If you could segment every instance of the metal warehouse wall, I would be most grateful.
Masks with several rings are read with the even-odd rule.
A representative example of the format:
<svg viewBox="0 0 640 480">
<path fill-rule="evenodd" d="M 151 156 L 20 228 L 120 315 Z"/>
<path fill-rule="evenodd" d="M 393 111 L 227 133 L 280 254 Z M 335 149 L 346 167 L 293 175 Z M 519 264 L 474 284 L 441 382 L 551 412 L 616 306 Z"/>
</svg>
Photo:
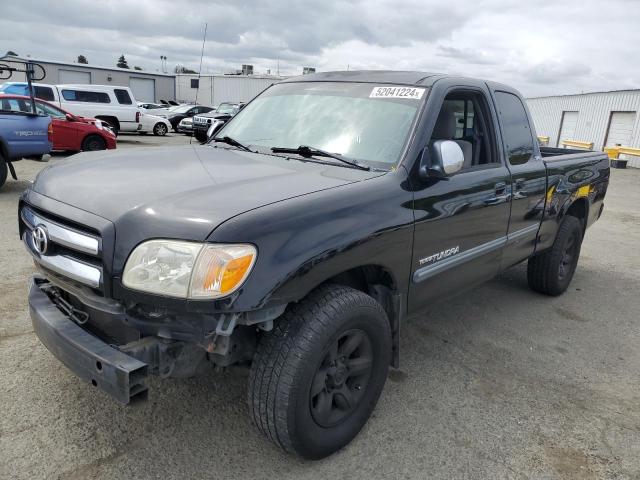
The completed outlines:
<svg viewBox="0 0 640 480">
<path fill-rule="evenodd" d="M 200 77 L 200 89 L 191 88 L 191 79 L 198 79 L 197 75 L 184 74 L 176 76 L 176 97 L 178 101 L 187 102 L 196 102 L 196 91 L 198 91 L 197 101 L 201 104 L 215 106 L 222 102 L 246 102 L 250 100 L 269 86 L 279 81 L 284 77 L 265 76 L 204 75 Z"/>
<path fill-rule="evenodd" d="M 533 98 L 526 99 L 531 112 L 538 135 L 550 137 L 549 146 L 557 146 L 563 112 L 578 112 L 576 128 L 573 140 L 593 142 L 595 151 L 603 149 L 609 127 L 612 112 L 635 112 L 635 119 L 631 136 L 630 144 L 625 146 L 640 148 L 640 90 L 631 90 L 627 91 L 606 92 L 561 96 Z M 629 166 L 640 168 L 640 158 L 620 156 L 629 160 Z"/>
<path fill-rule="evenodd" d="M 154 79 L 155 87 L 155 101 L 162 99 L 172 100 L 175 99 L 175 81 L 173 75 L 163 75 L 140 71 L 121 69 L 113 69 L 94 67 L 90 65 L 56 63 L 31 59 L 35 62 L 39 63 L 45 69 L 46 77 L 38 83 L 51 84 L 53 85 L 63 83 L 61 79 L 61 71 L 68 72 L 77 72 L 81 74 L 89 74 L 90 83 L 97 85 L 124 86 L 130 87 L 130 78 Z M 25 73 L 14 73 L 8 81 L 26 81 Z M 3 59 L 3 63 L 15 66 L 19 65 Z"/>
</svg>

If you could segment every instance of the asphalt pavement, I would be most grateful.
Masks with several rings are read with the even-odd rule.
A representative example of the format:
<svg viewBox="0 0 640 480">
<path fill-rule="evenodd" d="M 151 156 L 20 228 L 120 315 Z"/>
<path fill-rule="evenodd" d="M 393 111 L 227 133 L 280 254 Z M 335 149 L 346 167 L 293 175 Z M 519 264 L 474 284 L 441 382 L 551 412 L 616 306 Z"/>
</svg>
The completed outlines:
<svg viewBox="0 0 640 480">
<path fill-rule="evenodd" d="M 471 292 L 435 306 L 403 325 L 401 369 L 392 371 L 374 415 L 352 444 L 324 461 L 308 462 L 284 453 L 265 440 L 251 424 L 245 399 L 246 377 L 226 372 L 185 380 L 151 380 L 149 401 L 134 407 L 122 407 L 91 386 L 80 382 L 40 344 L 31 326 L 26 299 L 28 280 L 35 268 L 18 237 L 16 215 L 19 195 L 42 168 L 66 160 L 66 155 L 55 155 L 48 164 L 30 161 L 15 163 L 20 181 L 9 180 L 0 191 L 0 461 L 0 479 L 127 479 L 136 478 L 289 479 L 360 478 L 476 479 L 639 479 L 640 469 L 640 170 L 613 170 L 603 217 L 587 232 L 576 276 L 566 294 L 552 299 L 528 290 L 525 266 L 518 266 Z M 119 147 L 135 151 L 139 146 L 189 143 L 188 136 L 172 135 L 166 137 L 120 136 Z"/>
</svg>

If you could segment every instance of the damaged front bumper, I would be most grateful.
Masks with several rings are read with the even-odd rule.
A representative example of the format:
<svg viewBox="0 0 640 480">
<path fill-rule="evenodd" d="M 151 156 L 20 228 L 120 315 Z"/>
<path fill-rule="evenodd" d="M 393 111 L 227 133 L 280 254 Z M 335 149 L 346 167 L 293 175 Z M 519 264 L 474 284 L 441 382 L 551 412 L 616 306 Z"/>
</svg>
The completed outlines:
<svg viewBox="0 0 640 480">
<path fill-rule="evenodd" d="M 63 280 L 50 273 L 33 277 L 29 293 L 29 306 L 35 332 L 51 353 L 84 381 L 101 389 L 123 404 L 145 399 L 148 395 L 147 376 L 153 374 L 163 377 L 185 378 L 200 375 L 215 365 L 222 367 L 251 360 L 255 350 L 257 330 L 268 330 L 284 308 L 238 314 L 225 314 L 209 315 L 169 312 L 139 305 L 126 309 L 123 303 L 93 294 L 89 289 Z"/>
<path fill-rule="evenodd" d="M 29 308 L 35 333 L 48 350 L 82 380 L 101 389 L 123 404 L 128 404 L 134 401 L 147 399 L 148 390 L 147 382 L 148 368 L 147 364 L 111 346 L 84 329 L 61 311 L 42 288 L 35 278 L 31 284 L 29 294 Z"/>
</svg>

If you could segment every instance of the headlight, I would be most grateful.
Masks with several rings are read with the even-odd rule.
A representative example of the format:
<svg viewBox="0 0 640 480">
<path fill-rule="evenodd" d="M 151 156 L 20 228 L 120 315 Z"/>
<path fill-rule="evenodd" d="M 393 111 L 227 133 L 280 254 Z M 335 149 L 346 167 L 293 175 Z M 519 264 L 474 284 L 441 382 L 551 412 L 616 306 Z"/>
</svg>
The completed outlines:
<svg viewBox="0 0 640 480">
<path fill-rule="evenodd" d="M 168 240 L 151 240 L 141 244 L 133 250 L 126 263 L 123 276 L 123 284 L 129 288 L 157 294 L 181 298 L 209 299 L 223 297 L 237 290 L 247 278 L 255 262 L 257 255 L 256 249 L 253 245 L 204 244 L 191 242 Z"/>
</svg>

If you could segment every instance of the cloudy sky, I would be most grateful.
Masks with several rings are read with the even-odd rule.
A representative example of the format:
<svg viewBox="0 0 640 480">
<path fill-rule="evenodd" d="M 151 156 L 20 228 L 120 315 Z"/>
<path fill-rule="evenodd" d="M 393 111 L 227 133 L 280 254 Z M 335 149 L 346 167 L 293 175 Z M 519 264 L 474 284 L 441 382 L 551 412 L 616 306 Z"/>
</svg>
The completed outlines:
<svg viewBox="0 0 640 480">
<path fill-rule="evenodd" d="M 151 71 L 160 70 L 160 56 L 165 54 L 170 70 L 178 64 L 198 70 L 204 25 L 208 23 L 203 72 L 213 73 L 230 71 L 245 63 L 253 64 L 257 73 L 275 72 L 279 61 L 280 74 L 300 74 L 303 66 L 314 66 L 319 70 L 366 69 L 397 69 L 431 71 L 476 76 L 512 84 L 528 96 L 640 87 L 640 65 L 638 61 L 640 0 L 544 0 L 540 1 L 476 0 L 373 0 L 361 1 L 325 0 L 314 1 L 241 0 L 221 2 L 208 0 L 68 0 L 52 1 L 20 0 L 3 2 L 0 18 L 0 55 L 9 50 L 35 58 L 75 61 L 78 55 L 84 54 L 92 64 L 114 66 L 120 54 L 125 54 L 130 66 L 137 65 Z"/>
</svg>

